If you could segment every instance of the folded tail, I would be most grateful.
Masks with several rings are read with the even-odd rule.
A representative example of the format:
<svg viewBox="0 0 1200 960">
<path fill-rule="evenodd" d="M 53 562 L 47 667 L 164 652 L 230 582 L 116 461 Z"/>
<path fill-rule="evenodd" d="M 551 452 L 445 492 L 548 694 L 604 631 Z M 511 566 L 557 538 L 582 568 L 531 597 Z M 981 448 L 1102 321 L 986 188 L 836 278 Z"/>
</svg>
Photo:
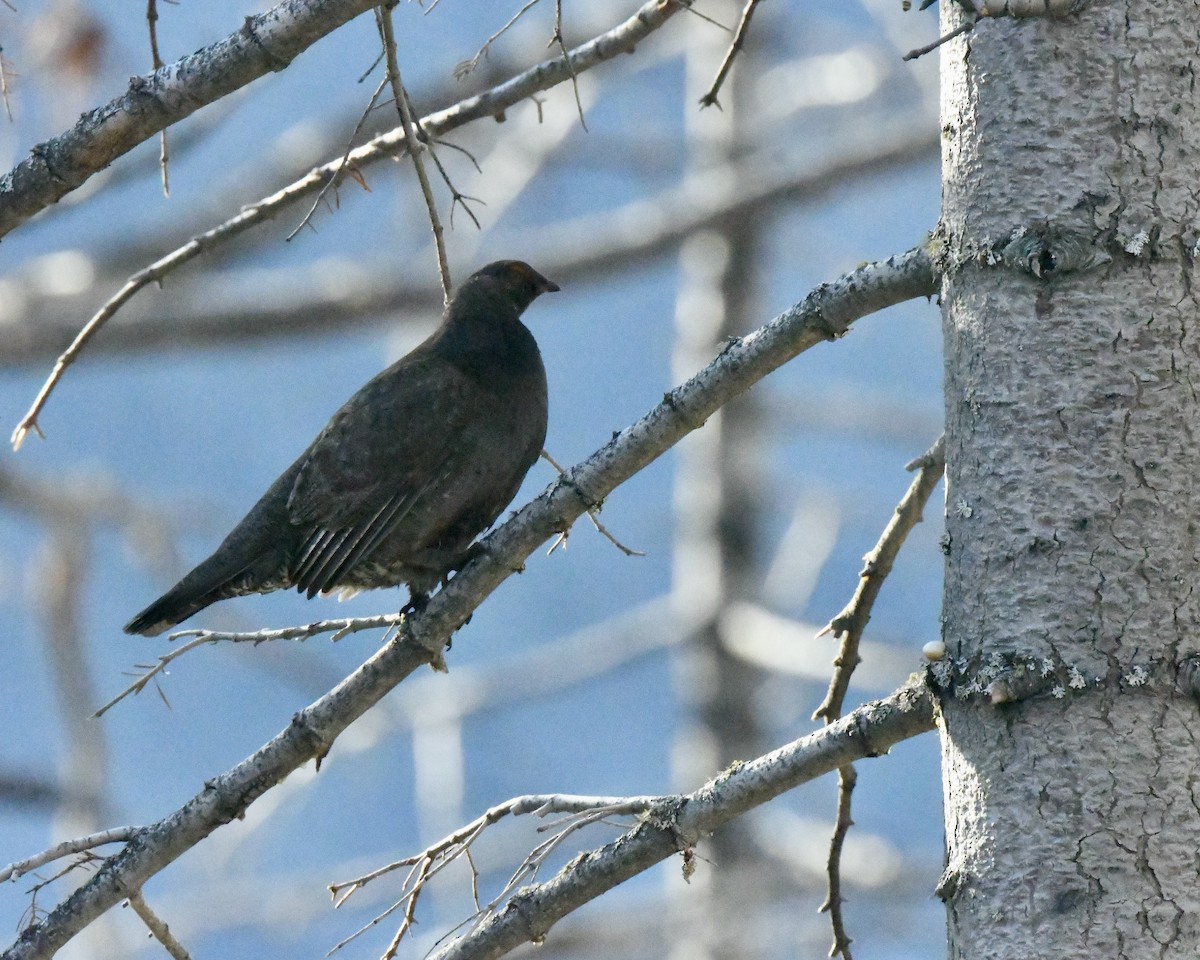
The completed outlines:
<svg viewBox="0 0 1200 960">
<path fill-rule="evenodd" d="M 246 582 L 246 565 L 241 565 L 232 570 L 227 558 L 218 553 L 202 563 L 165 594 L 134 617 L 124 628 L 124 632 L 153 637 L 185 620 L 206 607 L 220 600 L 254 591 Z"/>
</svg>

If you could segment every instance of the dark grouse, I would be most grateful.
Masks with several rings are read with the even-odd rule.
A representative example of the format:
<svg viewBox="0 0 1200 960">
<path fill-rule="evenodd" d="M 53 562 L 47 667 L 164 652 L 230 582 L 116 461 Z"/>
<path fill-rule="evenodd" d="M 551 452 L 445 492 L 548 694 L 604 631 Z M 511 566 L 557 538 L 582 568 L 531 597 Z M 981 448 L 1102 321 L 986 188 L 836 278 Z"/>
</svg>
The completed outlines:
<svg viewBox="0 0 1200 960">
<path fill-rule="evenodd" d="M 543 447 L 547 423 L 547 382 L 538 346 L 519 317 L 537 296 L 560 288 L 521 261 L 499 261 L 485 266 L 462 283 L 434 333 L 410 353 L 370 381 L 341 408 L 298 460 L 277 480 L 210 557 L 124 627 L 127 633 L 155 636 L 211 604 L 230 597 L 293 587 L 311 597 L 321 592 L 407 585 L 415 603 L 470 557 L 472 541 L 507 507 Z"/>
</svg>

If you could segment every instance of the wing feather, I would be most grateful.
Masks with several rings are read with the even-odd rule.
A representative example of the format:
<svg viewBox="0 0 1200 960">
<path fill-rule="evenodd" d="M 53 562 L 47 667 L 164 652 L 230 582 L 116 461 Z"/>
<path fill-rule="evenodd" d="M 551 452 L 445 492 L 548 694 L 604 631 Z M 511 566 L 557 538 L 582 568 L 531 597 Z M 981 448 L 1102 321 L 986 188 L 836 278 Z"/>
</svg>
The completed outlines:
<svg viewBox="0 0 1200 960">
<path fill-rule="evenodd" d="M 430 357 L 412 354 L 374 379 L 338 412 L 310 449 L 298 473 L 287 503 L 291 523 L 311 529 L 293 564 L 292 577 L 295 587 L 309 596 L 332 589 L 357 564 L 366 559 L 418 507 L 428 503 L 455 470 L 454 462 L 464 454 L 463 436 L 480 404 L 478 386 L 457 369 Z"/>
</svg>

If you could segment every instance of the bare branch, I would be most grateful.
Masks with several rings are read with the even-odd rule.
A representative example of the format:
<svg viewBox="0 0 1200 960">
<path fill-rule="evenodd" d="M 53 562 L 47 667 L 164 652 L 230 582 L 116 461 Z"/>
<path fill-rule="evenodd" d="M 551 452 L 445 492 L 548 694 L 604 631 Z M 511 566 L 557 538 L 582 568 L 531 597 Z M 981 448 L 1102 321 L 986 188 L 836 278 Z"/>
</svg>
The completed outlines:
<svg viewBox="0 0 1200 960">
<path fill-rule="evenodd" d="M 44 918 L 25 929 L 4 960 L 47 959 L 86 926 L 219 827 L 242 815 L 249 805 L 306 762 L 326 755 L 343 731 L 422 664 L 434 662 L 454 633 L 493 590 L 514 573 L 538 546 L 702 424 L 722 406 L 792 358 L 815 344 L 842 336 L 857 318 L 904 300 L 934 294 L 939 287 L 934 267 L 923 246 L 896 257 L 864 266 L 811 292 L 809 296 L 753 333 L 729 344 L 724 353 L 687 382 L 666 395 L 664 401 L 528 504 L 482 542 L 484 550 L 429 601 L 422 611 L 403 621 L 400 631 L 352 674 L 310 706 L 296 713 L 288 726 L 254 754 L 211 782 L 180 809 L 142 831 L 137 844 L 126 848 Z M 840 724 L 835 729 L 853 743 L 841 763 L 866 746 L 875 753 L 894 742 L 886 739 L 866 745 L 862 736 Z M 655 857 L 660 860 L 676 849 L 674 840 Z M 511 909 L 497 916 L 485 930 L 508 917 Z M 815 754 L 828 760 L 828 748 L 822 745 Z M 834 750 L 832 770 L 843 755 Z"/>
<path fill-rule="evenodd" d="M 140 891 L 129 896 L 127 900 L 129 905 L 143 922 L 154 937 L 174 960 L 191 960 L 189 953 L 172 933 L 166 923 L 159 918 L 148 905 Z"/>
<path fill-rule="evenodd" d="M 751 20 L 760 0 L 747 0 L 734 36 L 709 90 L 700 100 L 701 107 L 719 106 L 718 95 L 732 66 L 734 60 L 744 44 Z"/>
<path fill-rule="evenodd" d="M 924 507 L 945 471 L 944 438 L 939 438 L 923 456 L 914 462 L 917 466 L 918 474 L 901 500 L 875 547 L 865 556 L 859 582 L 853 597 L 847 605 L 817 636 L 830 633 L 843 640 L 834 662 L 836 670 L 825 698 L 812 717 L 831 721 L 840 715 L 851 674 L 860 661 L 858 650 L 860 641 L 870 618 L 874 603 L 908 534 L 921 521 Z"/>
<path fill-rule="evenodd" d="M 972 31 L 979 19 L 1008 17 L 1018 19 L 1045 17 L 1058 18 L 1081 12 L 1091 0 L 987 0 L 960 0 L 959 6 L 963 9 L 964 20 L 958 26 L 928 45 L 912 50 L 903 56 L 903 60 L 910 61 L 929 53 L 957 37 Z M 919 7 L 923 10 L 937 0 L 926 0 Z"/>
<path fill-rule="evenodd" d="M 553 836 L 537 845 L 525 859 L 499 894 L 487 906 L 479 905 L 478 890 L 474 890 L 477 912 L 467 920 L 477 926 L 489 917 L 519 884 L 534 877 L 547 858 L 571 833 L 612 816 L 630 816 L 642 814 L 675 798 L 657 797 L 590 797 L 552 794 L 521 796 L 491 808 L 482 815 L 419 853 L 395 861 L 352 880 L 331 884 L 329 889 L 337 907 L 341 907 L 349 897 L 372 881 L 407 866 L 411 868 L 402 884 L 400 898 L 384 911 L 334 946 L 328 953 L 333 954 L 403 906 L 404 919 L 384 956 L 392 955 L 414 922 L 416 903 L 428 882 L 450 864 L 461 858 L 470 859 L 472 846 L 488 827 L 503 819 L 531 813 L 540 818 L 553 813 L 565 813 L 569 816 L 538 830 L 554 830 Z"/>
<path fill-rule="evenodd" d="M 834 940 L 829 952 L 830 957 L 840 956 L 845 960 L 852 960 L 850 949 L 852 939 L 847 933 L 842 909 L 844 901 L 841 891 L 841 858 L 845 840 L 853 823 L 851 812 L 852 795 L 857 782 L 857 774 L 854 764 L 850 763 L 838 768 L 838 787 L 837 814 L 826 865 L 828 886 L 826 899 L 820 908 L 821 912 L 829 912 Z"/>
<path fill-rule="evenodd" d="M 83 115 L 72 129 L 34 147 L 27 158 L 0 179 L 0 238 L 48 207 L 145 140 L 205 106 L 267 74 L 283 70 L 303 50 L 376 4 L 371 0 L 285 0 L 268 11 L 245 19 L 244 25 L 228 37 L 148 75 L 131 77 L 127 91 L 107 104 Z"/>
<path fill-rule="evenodd" d="M 938 38 L 929 44 L 922 47 L 911 50 L 901 58 L 905 61 L 911 61 L 919 58 L 937 49 L 946 43 L 960 36 L 972 31 L 976 23 L 976 18 L 971 16 L 958 26 Z"/>
<path fill-rule="evenodd" d="M 158 14 L 155 0 L 147 0 L 147 10 L 146 14 L 152 58 L 152 70 L 156 72 L 165 65 L 161 58 L 158 46 L 157 29 Z M 163 191 L 165 198 L 170 196 L 168 165 L 169 155 L 167 133 L 165 129 L 160 133 L 160 166 Z"/>
<path fill-rule="evenodd" d="M 924 507 L 945 471 L 944 438 L 940 437 L 927 452 L 907 466 L 919 471 L 897 508 L 875 547 L 865 558 L 858 586 L 849 604 L 817 636 L 830 632 L 843 639 L 834 662 L 835 671 L 825 698 L 813 716 L 831 724 L 840 717 L 853 672 L 860 662 L 860 644 L 875 601 L 909 532 L 921 521 Z M 845 928 L 841 890 L 841 855 L 847 833 L 852 825 L 851 800 L 858 775 L 851 763 L 839 769 L 837 814 L 827 862 L 828 894 L 821 910 L 830 914 L 834 940 L 829 956 L 852 960 L 850 945 L 852 941 Z"/>
<path fill-rule="evenodd" d="M 669 799 L 643 817 L 636 827 L 602 847 L 575 858 L 550 881 L 521 889 L 489 920 L 433 955 L 433 960 L 462 960 L 500 957 L 524 943 L 541 941 L 554 923 L 587 902 L 676 853 L 692 851 L 696 844 L 746 811 L 861 757 L 886 752 L 892 745 L 933 729 L 933 701 L 923 687 L 907 686 L 884 699 L 864 705 L 845 718 L 747 763 L 735 765 L 691 794 Z"/>
<path fill-rule="evenodd" d="M 124 826 L 109 829 L 63 842 L 28 858 L 10 864 L 0 870 L 0 883 L 16 879 L 49 862 L 111 843 L 126 843 L 136 838 L 143 828 L 134 826 Z"/>
</svg>

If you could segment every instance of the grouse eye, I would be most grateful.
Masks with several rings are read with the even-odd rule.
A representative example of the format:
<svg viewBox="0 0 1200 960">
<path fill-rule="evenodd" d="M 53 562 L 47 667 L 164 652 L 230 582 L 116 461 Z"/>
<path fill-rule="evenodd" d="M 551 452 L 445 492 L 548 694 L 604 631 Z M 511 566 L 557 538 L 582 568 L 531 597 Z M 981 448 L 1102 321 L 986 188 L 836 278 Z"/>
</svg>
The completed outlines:
<svg viewBox="0 0 1200 960">
<path fill-rule="evenodd" d="M 531 269 L 521 262 L 514 262 L 509 265 L 508 269 L 508 273 L 511 278 L 525 289 L 532 291 L 537 285 L 534 274 Z"/>
</svg>

